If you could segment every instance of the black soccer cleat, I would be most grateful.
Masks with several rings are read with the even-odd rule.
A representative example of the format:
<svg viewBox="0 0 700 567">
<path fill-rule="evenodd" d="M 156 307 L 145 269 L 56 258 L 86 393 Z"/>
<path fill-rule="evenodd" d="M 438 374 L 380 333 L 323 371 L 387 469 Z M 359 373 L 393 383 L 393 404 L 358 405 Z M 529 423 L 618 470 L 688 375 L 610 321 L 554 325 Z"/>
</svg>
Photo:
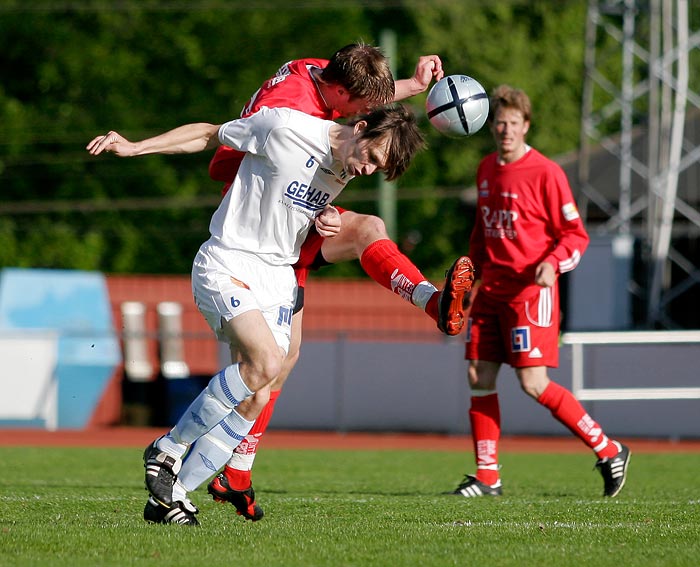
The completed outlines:
<svg viewBox="0 0 700 567">
<path fill-rule="evenodd" d="M 199 511 L 189 500 L 176 502 L 170 507 L 165 506 L 157 501 L 152 497 L 149 498 L 144 509 L 144 519 L 148 522 L 162 524 L 176 524 L 198 526 L 199 523 L 195 516 Z"/>
<path fill-rule="evenodd" d="M 448 493 L 450 494 L 470 498 L 486 496 L 502 496 L 502 484 L 500 479 L 493 485 L 486 484 L 478 480 L 475 476 L 466 474 L 463 481 L 454 491 Z"/>
<path fill-rule="evenodd" d="M 212 495 L 215 501 L 222 503 L 229 502 L 236 508 L 237 513 L 246 519 L 254 522 L 262 519 L 264 515 L 264 511 L 255 501 L 255 493 L 252 484 L 247 490 L 236 490 L 232 489 L 226 477 L 223 473 L 218 473 L 207 486 L 208 493 Z"/>
<path fill-rule="evenodd" d="M 628 447 L 616 441 L 612 441 L 618 448 L 619 452 L 616 456 L 609 458 L 599 459 L 595 466 L 599 469 L 601 475 L 604 481 L 604 497 L 614 497 L 618 495 L 624 486 L 626 481 L 627 471 L 631 455 L 631 452 Z"/>
<path fill-rule="evenodd" d="M 151 496 L 159 503 L 167 507 L 171 506 L 173 502 L 172 497 L 173 488 L 182 464 L 182 461 L 173 457 L 161 451 L 157 446 L 155 441 L 145 449 L 143 456 L 145 471 L 145 485 Z"/>
<path fill-rule="evenodd" d="M 464 326 L 463 304 L 465 295 L 471 291 L 474 280 L 474 267 L 471 260 L 466 256 L 460 256 L 453 264 L 447 272 L 444 286 L 438 298 L 438 318 L 437 325 L 439 330 L 448 335 L 456 335 L 460 333 Z"/>
</svg>

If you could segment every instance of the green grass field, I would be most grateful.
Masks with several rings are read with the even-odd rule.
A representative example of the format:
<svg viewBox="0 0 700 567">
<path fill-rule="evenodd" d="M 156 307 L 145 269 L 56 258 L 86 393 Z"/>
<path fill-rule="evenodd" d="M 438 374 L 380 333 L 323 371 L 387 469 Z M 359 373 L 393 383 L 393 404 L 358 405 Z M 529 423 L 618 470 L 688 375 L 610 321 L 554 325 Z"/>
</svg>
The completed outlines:
<svg viewBox="0 0 700 567">
<path fill-rule="evenodd" d="M 256 463 L 255 486 L 267 516 L 259 523 L 244 522 L 229 505 L 215 504 L 201 488 L 191 498 L 200 508 L 200 527 L 146 524 L 141 517 L 146 498 L 140 449 L 0 448 L 0 566 L 170 566 L 380 566 L 512 566 L 563 567 L 700 566 L 700 454 L 637 454 L 633 454 L 627 486 L 617 499 L 602 499 L 602 483 L 591 456 L 584 454 L 503 454 L 504 497 L 469 500 L 440 494 L 457 485 L 463 472 L 472 472 L 471 455 L 453 452 L 381 451 L 375 452 L 261 449 Z"/>
</svg>

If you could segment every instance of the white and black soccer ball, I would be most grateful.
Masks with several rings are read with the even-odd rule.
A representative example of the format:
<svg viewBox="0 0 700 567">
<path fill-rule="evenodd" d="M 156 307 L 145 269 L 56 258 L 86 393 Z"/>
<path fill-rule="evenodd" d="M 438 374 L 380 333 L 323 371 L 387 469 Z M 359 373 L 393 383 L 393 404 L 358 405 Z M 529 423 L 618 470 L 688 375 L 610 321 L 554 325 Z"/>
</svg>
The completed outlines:
<svg viewBox="0 0 700 567">
<path fill-rule="evenodd" d="M 427 115 L 433 127 L 446 136 L 455 137 L 464 137 L 473 135 L 484 125 L 487 119 L 489 110 L 489 100 L 486 91 L 478 81 L 468 75 L 451 75 L 444 77 L 434 85 L 427 96 L 426 105 Z"/>
</svg>

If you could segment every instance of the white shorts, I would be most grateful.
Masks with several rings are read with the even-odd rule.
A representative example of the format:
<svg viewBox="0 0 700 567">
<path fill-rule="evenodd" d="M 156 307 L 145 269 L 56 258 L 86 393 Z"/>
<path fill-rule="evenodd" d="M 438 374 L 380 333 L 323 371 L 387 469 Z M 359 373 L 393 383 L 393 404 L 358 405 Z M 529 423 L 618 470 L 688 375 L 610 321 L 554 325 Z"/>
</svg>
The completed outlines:
<svg viewBox="0 0 700 567">
<path fill-rule="evenodd" d="M 250 310 L 260 310 L 278 345 L 288 353 L 291 333 L 291 322 L 297 287 L 296 277 L 291 266 L 276 266 L 265 263 L 244 253 L 226 252 L 226 265 L 221 261 L 214 250 L 205 243 L 200 249 L 194 260 L 192 272 L 192 286 L 195 303 L 220 341 L 228 343 L 228 338 L 224 335 L 221 324 L 222 320 L 228 321 Z"/>
</svg>

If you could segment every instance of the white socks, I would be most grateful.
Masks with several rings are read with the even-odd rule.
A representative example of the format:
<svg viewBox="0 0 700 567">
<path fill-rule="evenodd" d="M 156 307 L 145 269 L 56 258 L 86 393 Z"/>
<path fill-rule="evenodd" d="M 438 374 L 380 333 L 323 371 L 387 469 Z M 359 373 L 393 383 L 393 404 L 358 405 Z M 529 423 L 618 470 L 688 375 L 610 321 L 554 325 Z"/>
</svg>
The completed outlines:
<svg viewBox="0 0 700 567">
<path fill-rule="evenodd" d="M 208 385 L 190 405 L 177 423 L 173 431 L 173 437 L 188 445 L 209 431 L 226 417 L 234 407 L 238 406 L 244 399 L 254 394 L 245 384 L 240 374 L 238 363 L 225 368 L 212 378 Z"/>
<path fill-rule="evenodd" d="M 255 421 L 249 421 L 242 417 L 236 410 L 232 410 L 221 422 L 193 444 L 189 453 L 184 461 L 178 477 L 178 481 L 186 491 L 194 490 L 206 481 L 228 462 L 238 444 L 245 438 Z"/>
<path fill-rule="evenodd" d="M 235 449 L 249 432 L 255 422 L 244 419 L 235 409 L 243 400 L 255 394 L 245 384 L 240 374 L 238 363 L 225 368 L 213 377 L 206 387 L 185 411 L 171 431 L 156 442 L 160 450 L 178 459 L 190 448 L 184 461 L 173 489 L 173 501 L 185 501 L 187 492 L 195 489 L 224 466 L 231 457 Z"/>
<path fill-rule="evenodd" d="M 180 442 L 176 436 L 178 431 L 172 430 L 168 434 L 158 439 L 155 444 L 160 450 L 173 457 L 179 459 L 183 456 L 187 449 L 187 445 Z"/>
<path fill-rule="evenodd" d="M 431 282 L 424 281 L 417 284 L 414 289 L 411 298 L 412 303 L 418 307 L 424 310 L 428 302 L 434 293 L 438 291 L 436 287 Z"/>
</svg>

